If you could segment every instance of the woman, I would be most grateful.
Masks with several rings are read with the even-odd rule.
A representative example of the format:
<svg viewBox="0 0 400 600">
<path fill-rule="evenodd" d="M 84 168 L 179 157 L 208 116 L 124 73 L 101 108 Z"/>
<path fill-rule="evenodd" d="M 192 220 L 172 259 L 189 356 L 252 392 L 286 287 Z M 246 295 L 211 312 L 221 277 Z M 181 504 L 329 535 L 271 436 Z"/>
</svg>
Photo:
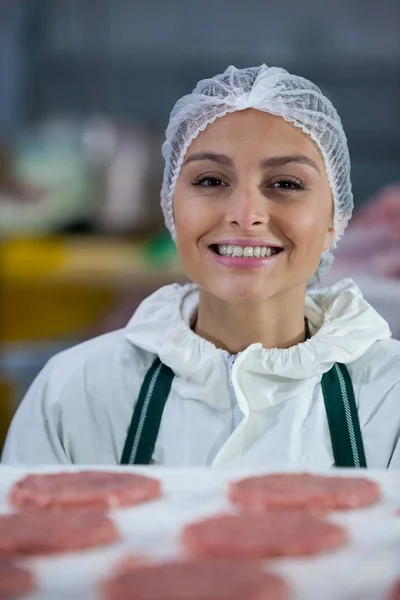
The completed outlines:
<svg viewBox="0 0 400 600">
<path fill-rule="evenodd" d="M 259 466 L 282 469 L 326 469 L 335 466 L 400 467 L 400 343 L 391 339 L 388 325 L 363 299 L 357 287 L 348 279 L 327 290 L 307 291 L 310 280 L 331 264 L 330 252 L 343 233 L 353 209 L 348 150 L 340 119 L 328 99 L 310 82 L 280 69 L 263 66 L 240 70 L 230 66 L 224 74 L 200 82 L 192 93 L 179 100 L 172 112 L 163 149 L 165 161 L 162 202 L 165 219 L 178 248 L 183 267 L 194 284 L 165 286 L 143 302 L 124 330 L 113 332 L 53 357 L 35 381 L 17 413 L 7 439 L 3 459 L 5 463 L 146 464 L 151 462 L 162 465 Z"/>
</svg>

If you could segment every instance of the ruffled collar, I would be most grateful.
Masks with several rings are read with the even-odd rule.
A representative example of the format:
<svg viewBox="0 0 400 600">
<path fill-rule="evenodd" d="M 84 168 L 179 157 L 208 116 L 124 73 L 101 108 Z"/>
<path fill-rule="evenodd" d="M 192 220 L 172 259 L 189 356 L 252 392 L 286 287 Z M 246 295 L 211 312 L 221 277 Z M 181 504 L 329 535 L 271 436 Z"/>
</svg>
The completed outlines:
<svg viewBox="0 0 400 600">
<path fill-rule="evenodd" d="M 256 374 L 293 380 L 302 380 L 317 376 L 329 370 L 335 361 L 347 364 L 359 359 L 376 341 L 391 337 L 389 325 L 364 299 L 361 292 L 352 280 L 346 279 L 328 288 L 309 291 L 306 297 L 305 315 L 309 321 L 312 336 L 309 340 L 287 349 L 264 349 L 260 343 L 253 344 L 240 354 L 241 367 Z M 143 301 L 127 325 L 125 332 L 126 338 L 137 347 L 156 355 L 178 375 L 200 385 L 212 378 L 222 364 L 226 365 L 228 353 L 215 347 L 212 343 L 195 334 L 190 326 L 196 314 L 198 303 L 198 289 L 193 283 L 183 286 L 173 284 L 162 288 Z"/>
</svg>

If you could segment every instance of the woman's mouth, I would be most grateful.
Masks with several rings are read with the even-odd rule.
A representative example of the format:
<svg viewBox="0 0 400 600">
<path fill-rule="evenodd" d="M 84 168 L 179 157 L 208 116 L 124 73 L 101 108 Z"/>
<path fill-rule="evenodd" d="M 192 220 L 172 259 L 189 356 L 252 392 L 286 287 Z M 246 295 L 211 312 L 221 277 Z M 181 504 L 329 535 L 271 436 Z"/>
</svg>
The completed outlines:
<svg viewBox="0 0 400 600">
<path fill-rule="evenodd" d="M 273 255 L 277 254 L 284 249 L 280 247 L 266 246 L 241 246 L 229 244 L 211 244 L 209 247 L 214 253 L 222 257 L 227 257 L 243 259 L 248 259 L 261 258 L 259 259 L 267 258 Z"/>
</svg>

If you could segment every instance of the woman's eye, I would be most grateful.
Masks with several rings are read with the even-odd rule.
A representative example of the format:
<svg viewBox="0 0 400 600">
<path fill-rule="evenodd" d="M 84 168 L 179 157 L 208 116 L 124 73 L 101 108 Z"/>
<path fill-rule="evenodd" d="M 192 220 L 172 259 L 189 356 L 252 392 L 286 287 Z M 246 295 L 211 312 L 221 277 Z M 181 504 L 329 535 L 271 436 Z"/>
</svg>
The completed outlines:
<svg viewBox="0 0 400 600">
<path fill-rule="evenodd" d="M 280 189 L 292 191 L 298 191 L 305 190 L 305 186 L 301 181 L 295 180 L 285 179 L 281 179 L 279 180 L 274 182 L 269 186 L 275 189 Z"/>
<path fill-rule="evenodd" d="M 215 177 L 206 176 L 194 181 L 193 185 L 200 187 L 208 188 L 224 186 L 227 184 L 220 179 Z"/>
</svg>

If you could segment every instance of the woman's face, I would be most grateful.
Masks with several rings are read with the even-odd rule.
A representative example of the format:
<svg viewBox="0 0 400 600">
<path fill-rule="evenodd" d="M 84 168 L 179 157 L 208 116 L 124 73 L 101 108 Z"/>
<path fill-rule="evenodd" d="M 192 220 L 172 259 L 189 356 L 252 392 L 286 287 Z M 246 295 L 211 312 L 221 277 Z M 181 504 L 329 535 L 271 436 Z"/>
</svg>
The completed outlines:
<svg viewBox="0 0 400 600">
<path fill-rule="evenodd" d="M 174 209 L 177 245 L 183 267 L 190 279 L 213 296 L 232 304 L 254 301 L 264 301 L 299 287 L 304 286 L 317 269 L 322 251 L 329 248 L 333 234 L 333 202 L 322 156 L 310 137 L 282 118 L 251 109 L 226 115 L 208 126 L 192 143 L 187 152 L 176 186 L 174 197 Z"/>
</svg>

